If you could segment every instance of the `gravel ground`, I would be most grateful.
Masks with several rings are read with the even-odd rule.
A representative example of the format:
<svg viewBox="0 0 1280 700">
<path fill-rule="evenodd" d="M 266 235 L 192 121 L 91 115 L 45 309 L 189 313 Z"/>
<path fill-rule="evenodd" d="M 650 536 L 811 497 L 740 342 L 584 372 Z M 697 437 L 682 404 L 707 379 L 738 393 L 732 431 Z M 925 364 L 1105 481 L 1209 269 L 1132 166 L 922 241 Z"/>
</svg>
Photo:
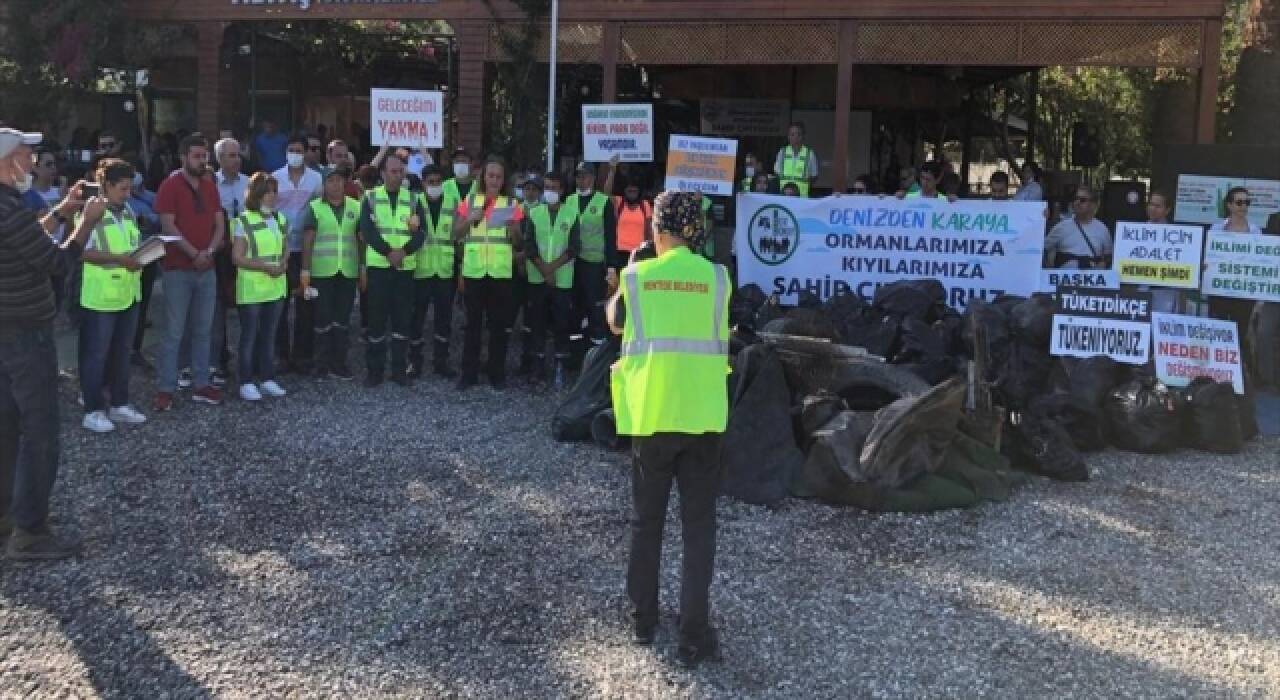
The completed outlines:
<svg viewBox="0 0 1280 700">
<path fill-rule="evenodd" d="M 626 458 L 588 446 L 556 444 L 546 426 L 556 398 L 516 383 L 501 395 L 484 386 L 460 395 L 447 382 L 427 380 L 409 389 L 283 378 L 287 399 L 209 408 L 185 401 L 141 427 L 99 437 L 82 430 L 71 384 L 64 385 L 64 458 L 54 505 L 57 527 L 83 541 L 80 559 L 51 565 L 0 564 L 0 697 L 638 697 L 1065 697 L 1280 696 L 1280 479 L 1276 441 L 1254 443 L 1242 456 L 1220 457 L 1188 452 L 1157 458 L 1109 452 L 1091 459 L 1095 479 L 1085 485 L 1033 481 L 1006 503 L 928 516 L 875 515 L 795 501 L 775 510 L 722 501 L 714 608 L 726 659 L 689 674 L 673 664 L 678 523 L 668 529 L 663 630 L 654 649 L 632 648 L 622 586 L 629 496 Z M 150 378 L 135 378 L 137 404 L 149 408 Z"/>
</svg>

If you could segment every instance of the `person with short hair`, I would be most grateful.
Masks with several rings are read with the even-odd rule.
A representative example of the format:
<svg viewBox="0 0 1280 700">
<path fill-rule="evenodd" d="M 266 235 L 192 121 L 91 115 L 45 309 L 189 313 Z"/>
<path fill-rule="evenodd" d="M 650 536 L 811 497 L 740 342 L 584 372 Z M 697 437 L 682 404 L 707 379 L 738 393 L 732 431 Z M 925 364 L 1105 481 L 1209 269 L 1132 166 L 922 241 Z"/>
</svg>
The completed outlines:
<svg viewBox="0 0 1280 700">
<path fill-rule="evenodd" d="M 162 233 L 176 237 L 176 241 L 167 243 L 163 267 L 164 293 L 167 310 L 166 334 L 160 360 L 154 410 L 161 412 L 172 409 L 174 391 L 177 387 L 179 356 L 184 334 L 189 327 L 194 390 L 192 401 L 216 406 L 222 403 L 222 392 L 209 382 L 211 332 L 216 305 L 217 285 L 214 255 L 224 242 L 225 226 L 217 185 L 207 176 L 208 144 L 202 136 L 188 136 L 179 144 L 179 153 L 183 166 L 164 180 L 157 195 L 155 210 L 161 216 Z"/>
<path fill-rule="evenodd" d="M 819 172 L 819 161 L 813 150 L 804 144 L 805 125 L 797 120 L 789 125 L 787 133 L 788 144 L 780 149 L 775 159 L 774 170 L 782 185 L 795 184 L 799 196 L 808 198 L 811 186 L 816 182 Z"/>
<path fill-rule="evenodd" d="M 63 200 L 63 194 L 58 185 L 58 163 L 57 154 L 49 148 L 42 147 L 36 150 L 36 159 L 35 166 L 32 172 L 34 177 L 31 189 L 27 191 L 26 198 L 29 206 L 41 217 Z M 60 240 L 65 231 L 59 230 L 55 235 L 55 240 Z"/>
<path fill-rule="evenodd" d="M 1073 202 L 1073 216 L 1062 220 L 1049 232 L 1044 245 L 1044 266 L 1052 268 L 1088 269 L 1110 269 L 1113 249 L 1112 235 L 1104 223 L 1095 218 L 1098 206 L 1098 195 L 1094 189 L 1084 184 L 1077 187 Z"/>
<path fill-rule="evenodd" d="M 1236 322 L 1240 342 L 1241 355 L 1245 358 L 1246 382 L 1255 379 L 1264 385 L 1269 385 L 1275 380 L 1273 366 L 1274 350 L 1257 345 L 1252 321 L 1255 310 L 1261 303 L 1254 300 L 1220 296 L 1209 296 L 1208 310 L 1211 318 Z M 1223 198 L 1223 208 L 1227 213 L 1227 218 L 1216 222 L 1209 227 L 1209 232 L 1225 232 L 1245 234 L 1262 234 L 1262 229 L 1249 219 L 1249 211 L 1253 201 L 1248 188 L 1241 186 L 1230 187 Z M 1253 357 L 1256 351 L 1260 357 Z"/>
<path fill-rule="evenodd" d="M 1138 285 L 1139 291 L 1150 291 L 1152 298 L 1152 311 L 1168 313 L 1181 313 L 1182 299 L 1182 291 L 1178 289 L 1162 288 L 1153 288 L 1147 285 Z M 1171 224 L 1172 200 L 1163 190 L 1154 189 L 1149 193 L 1146 209 L 1149 223 L 1158 224 Z"/>
<path fill-rule="evenodd" d="M 994 171 L 989 179 L 989 183 L 990 199 L 994 201 L 1009 201 L 1011 198 L 1009 192 L 1010 179 L 1008 174 L 1003 171 Z"/>
<path fill-rule="evenodd" d="M 453 211 L 444 206 L 443 172 L 437 165 L 427 165 L 423 171 L 424 190 L 420 204 L 424 211 L 425 231 L 423 247 L 419 249 L 414 274 L 414 300 L 410 330 L 409 357 L 411 378 L 421 377 L 425 370 L 425 340 L 423 336 L 427 312 L 432 311 L 433 316 L 432 359 L 433 373 L 445 379 L 457 377 L 457 373 L 449 367 L 450 344 L 453 326 L 453 308 L 457 287 L 458 261 L 457 246 L 453 234 Z"/>
<path fill-rule="evenodd" d="M 141 234 L 135 214 L 127 203 L 135 172 L 131 165 L 121 159 L 107 158 L 100 161 L 96 176 L 101 194 L 88 201 L 76 226 L 91 229 L 84 252 L 80 300 L 79 373 L 84 412 L 82 426 L 89 431 L 100 433 L 112 432 L 118 423 L 139 424 L 147 419 L 129 403 L 130 356 L 131 345 L 138 320 L 141 297 L 141 265 L 131 255 L 141 244 Z"/>
<path fill-rule="evenodd" d="M 782 196 L 797 197 L 801 196 L 799 186 L 793 182 L 788 182 L 782 186 L 781 194 Z"/>
<path fill-rule="evenodd" d="M 563 183 L 560 174 L 549 172 L 540 181 L 536 178 L 530 180 L 525 187 L 534 187 L 541 195 L 544 203 L 530 209 L 523 225 L 524 249 L 526 253 L 526 272 L 529 285 L 525 316 L 530 321 L 532 358 L 535 365 L 533 375 L 534 381 L 541 381 L 549 371 L 546 362 L 547 322 L 551 320 L 554 362 L 550 370 L 554 388 L 561 389 L 565 385 L 572 317 L 573 263 L 580 247 L 580 232 L 577 217 L 562 204 Z"/>
<path fill-rule="evenodd" d="M 287 294 L 286 261 L 287 220 L 276 208 L 279 184 L 273 176 L 260 172 L 250 178 L 244 197 L 244 210 L 233 223 L 232 259 L 238 270 L 236 278 L 236 300 L 241 328 L 238 359 L 239 396 L 242 400 L 250 402 L 261 401 L 264 395 L 278 398 L 288 394 L 276 381 L 273 361 L 275 328 L 283 309 L 283 300 Z"/>
<path fill-rule="evenodd" d="M 1021 185 L 1011 199 L 1017 201 L 1043 201 L 1045 197 L 1042 182 L 1043 174 L 1041 169 L 1036 162 L 1029 159 L 1024 162 L 1020 172 L 1021 180 Z"/>
<path fill-rule="evenodd" d="M 307 168 L 323 176 L 324 172 L 324 163 L 322 159 L 324 148 L 322 140 L 318 137 L 314 135 L 309 134 L 305 136 L 306 148 L 304 161 Z"/>
<path fill-rule="evenodd" d="M 919 189 L 914 191 L 899 191 L 898 198 L 913 198 L 946 199 L 954 200 L 954 196 L 950 196 L 939 191 L 939 187 L 942 177 L 942 166 L 936 161 L 929 161 L 922 165 L 918 173 L 918 181 Z"/>
<path fill-rule="evenodd" d="M 323 195 L 323 180 L 321 174 L 307 165 L 311 146 L 316 145 L 315 156 L 319 156 L 318 141 L 304 136 L 295 136 L 287 140 L 286 167 L 274 172 L 273 176 L 279 184 L 278 208 L 290 225 L 288 236 L 288 289 L 276 334 L 276 350 L 279 361 L 284 363 L 286 372 L 305 375 L 313 372 L 314 334 L 314 302 L 305 296 L 305 289 L 301 288 L 302 248 L 304 213 L 312 201 Z M 292 305 L 292 319 L 289 313 Z"/>
<path fill-rule="evenodd" d="M 451 210 L 455 210 L 461 202 L 467 201 L 479 188 L 483 189 L 483 184 L 477 184 L 472 168 L 472 160 L 471 155 L 465 148 L 457 147 L 452 156 L 451 167 L 452 176 L 444 181 L 444 195 L 443 206 Z"/>
<path fill-rule="evenodd" d="M 872 184 L 870 176 L 865 174 L 855 177 L 853 184 L 849 191 L 850 194 L 861 195 L 873 194 Z"/>
<path fill-rule="evenodd" d="M 299 282 L 304 289 L 314 288 L 316 293 L 314 330 L 317 354 L 316 375 L 348 380 L 353 378 L 347 362 L 350 347 L 349 325 L 362 265 L 363 251 L 358 234 L 360 202 L 347 194 L 350 171 L 344 164 L 328 169 L 324 178 L 324 197 L 312 201 L 304 211 L 302 265 Z"/>
<path fill-rule="evenodd" d="M 729 370 L 729 303 L 732 287 L 728 270 L 695 253 L 706 234 L 701 206 L 691 194 L 667 190 L 657 197 L 654 208 L 654 259 L 630 263 L 622 272 L 618 293 L 609 304 L 609 326 L 621 339 L 620 355 L 611 372 L 613 406 L 618 434 L 631 436 L 633 513 L 626 591 L 633 607 L 634 642 L 652 645 L 660 618 L 659 591 L 661 554 L 668 501 L 672 483 L 678 481 L 683 544 L 678 659 L 687 668 L 718 656 L 719 641 L 710 621 L 709 589 L 713 579 L 716 535 L 715 504 L 719 488 L 720 442 L 728 421 L 728 399 L 724 386 Z"/>
<path fill-rule="evenodd" d="M 580 235 L 580 248 L 574 263 L 575 267 L 574 278 L 575 328 L 581 327 L 585 322 L 588 337 L 592 343 L 598 345 L 605 342 L 607 334 L 603 307 L 606 300 L 608 285 L 615 279 L 619 261 L 616 245 L 616 214 L 606 195 L 595 188 L 595 166 L 582 161 L 575 170 L 576 191 L 565 198 L 565 204 L 577 217 Z"/>
<path fill-rule="evenodd" d="M 261 168 L 268 173 L 273 173 L 286 166 L 286 155 L 289 138 L 278 130 L 276 120 L 269 118 L 262 120 L 262 131 L 253 139 L 252 147 Z"/>
</svg>

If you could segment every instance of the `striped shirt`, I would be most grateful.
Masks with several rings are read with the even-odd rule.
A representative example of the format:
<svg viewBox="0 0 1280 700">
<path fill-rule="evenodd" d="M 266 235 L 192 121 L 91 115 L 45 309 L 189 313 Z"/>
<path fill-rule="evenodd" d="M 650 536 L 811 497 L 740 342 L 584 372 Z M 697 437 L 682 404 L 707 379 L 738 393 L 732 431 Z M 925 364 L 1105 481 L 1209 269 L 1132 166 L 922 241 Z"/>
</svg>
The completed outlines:
<svg viewBox="0 0 1280 700">
<path fill-rule="evenodd" d="M 63 277 L 70 273 L 79 263 L 81 248 L 77 242 L 70 241 L 62 248 L 47 234 L 32 211 L 26 207 L 22 196 L 12 187 L 0 184 L 0 327 L 14 325 L 31 325 L 51 321 L 55 315 L 54 294 L 51 280 L 53 276 Z"/>
</svg>

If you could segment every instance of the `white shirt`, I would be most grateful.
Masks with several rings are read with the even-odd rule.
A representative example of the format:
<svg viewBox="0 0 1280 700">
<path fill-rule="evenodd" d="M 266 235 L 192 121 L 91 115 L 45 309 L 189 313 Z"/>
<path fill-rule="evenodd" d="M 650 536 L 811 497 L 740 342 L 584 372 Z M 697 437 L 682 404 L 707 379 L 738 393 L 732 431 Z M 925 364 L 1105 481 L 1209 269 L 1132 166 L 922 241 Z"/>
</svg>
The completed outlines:
<svg viewBox="0 0 1280 700">
<path fill-rule="evenodd" d="M 244 200 L 248 184 L 248 178 L 241 173 L 234 179 L 226 179 L 222 171 L 215 173 L 215 182 L 218 189 L 221 207 L 223 208 L 225 218 L 229 222 L 244 211 Z"/>
<path fill-rule="evenodd" d="M 273 176 L 278 182 L 277 209 L 286 217 L 288 224 L 288 243 L 290 252 L 300 252 L 302 248 L 302 233 L 303 212 L 312 200 L 321 196 L 323 192 L 323 179 L 318 172 L 305 167 L 296 187 L 290 178 L 287 166 L 275 172 Z"/>
<path fill-rule="evenodd" d="M 1247 233 L 1242 231 L 1229 231 L 1227 228 L 1230 222 L 1229 218 L 1211 225 L 1209 231 L 1220 231 L 1232 233 Z M 1262 234 L 1263 232 L 1259 226 L 1249 221 L 1249 229 L 1247 234 Z"/>
<path fill-rule="evenodd" d="M 1017 201 L 1041 201 L 1044 199 L 1042 186 L 1037 182 L 1033 181 L 1024 185 L 1017 190 L 1011 199 Z"/>
<path fill-rule="evenodd" d="M 1056 252 L 1079 257 L 1103 257 L 1112 253 L 1112 237 L 1105 224 L 1095 218 L 1084 224 L 1078 224 L 1076 218 L 1072 217 L 1062 220 L 1053 228 L 1045 239 L 1044 250 L 1046 258 L 1052 262 Z M 1078 262 L 1073 260 L 1065 266 L 1074 268 L 1079 266 Z"/>
</svg>

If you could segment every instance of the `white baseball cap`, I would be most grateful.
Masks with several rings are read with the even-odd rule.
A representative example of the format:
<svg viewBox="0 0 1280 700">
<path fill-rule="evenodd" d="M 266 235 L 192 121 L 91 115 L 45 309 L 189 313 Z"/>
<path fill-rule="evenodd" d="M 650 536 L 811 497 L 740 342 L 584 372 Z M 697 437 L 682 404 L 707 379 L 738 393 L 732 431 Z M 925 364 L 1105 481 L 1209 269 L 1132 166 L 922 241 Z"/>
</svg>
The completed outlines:
<svg viewBox="0 0 1280 700">
<path fill-rule="evenodd" d="M 10 128 L 0 128 L 0 158 L 4 158 L 8 156 L 20 146 L 35 146 L 41 144 L 44 136 L 40 133 L 23 132 Z"/>
</svg>

